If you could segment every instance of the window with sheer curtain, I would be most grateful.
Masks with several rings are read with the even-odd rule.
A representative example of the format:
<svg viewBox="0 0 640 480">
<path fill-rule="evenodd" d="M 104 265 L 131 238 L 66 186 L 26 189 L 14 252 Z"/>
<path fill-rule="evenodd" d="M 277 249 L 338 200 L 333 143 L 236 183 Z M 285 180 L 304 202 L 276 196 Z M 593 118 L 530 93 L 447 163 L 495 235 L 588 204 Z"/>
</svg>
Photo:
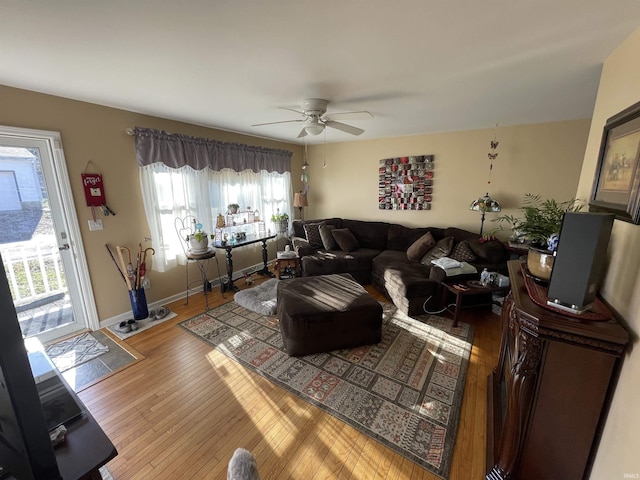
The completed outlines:
<svg viewBox="0 0 640 480">
<path fill-rule="evenodd" d="M 261 218 L 268 221 L 277 211 L 291 215 L 292 195 L 290 164 L 291 152 L 207 140 L 135 127 L 136 153 L 140 170 L 140 180 L 144 206 L 155 251 L 153 270 L 165 271 L 185 262 L 182 245 L 175 227 L 176 218 L 195 217 L 207 233 L 212 233 L 217 215 L 226 213 L 228 204 L 235 203 L 244 209 L 258 210 Z"/>
</svg>

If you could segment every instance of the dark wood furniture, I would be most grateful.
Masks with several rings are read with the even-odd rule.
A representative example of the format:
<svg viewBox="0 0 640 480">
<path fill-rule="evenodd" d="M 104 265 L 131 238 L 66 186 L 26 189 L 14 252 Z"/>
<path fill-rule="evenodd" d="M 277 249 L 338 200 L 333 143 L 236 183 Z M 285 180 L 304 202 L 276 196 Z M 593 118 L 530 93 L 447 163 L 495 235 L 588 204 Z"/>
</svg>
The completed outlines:
<svg viewBox="0 0 640 480">
<path fill-rule="evenodd" d="M 501 293 L 505 294 L 510 290 L 510 286 L 504 287 L 499 287 L 490 285 L 484 286 L 477 285 L 472 281 L 462 281 L 454 282 L 451 278 L 442 282 L 442 306 L 446 305 L 446 298 L 449 291 L 455 295 L 455 307 L 453 319 L 453 327 L 457 327 L 459 315 L 461 308 L 484 307 L 493 305 L 492 293 Z M 485 300 L 466 305 L 463 305 L 463 299 L 474 296 L 481 296 L 487 299 Z"/>
<path fill-rule="evenodd" d="M 99 472 L 99 468 L 105 465 L 118 454 L 115 447 L 94 418 L 49 358 L 41 344 L 33 337 L 24 342 L 29 356 L 40 354 L 50 365 L 51 369 L 78 406 L 82 412 L 81 417 L 66 425 L 67 430 L 66 439 L 61 445 L 56 447 L 54 451 L 59 470 L 63 480 L 101 480 L 102 476 Z"/>
<path fill-rule="evenodd" d="M 288 257 L 280 257 L 276 259 L 275 266 L 276 274 L 278 279 L 285 279 L 299 277 L 301 276 L 301 265 L 299 255 Z"/>
<path fill-rule="evenodd" d="M 606 321 L 588 322 L 566 316 L 541 307 L 532 302 L 526 291 L 519 260 L 511 260 L 508 265 L 512 290 L 504 304 L 502 315 L 502 337 L 498 363 L 488 380 L 487 439 L 487 480 L 534 480 L 578 479 L 587 478 L 605 419 L 605 413 L 613 392 L 623 353 L 629 340 L 627 331 L 613 317 Z"/>
<path fill-rule="evenodd" d="M 262 242 L 262 249 L 263 269 L 256 272 L 261 275 L 273 277 L 276 276 L 269 270 L 267 262 L 268 258 L 267 241 L 276 237 L 274 233 L 266 236 L 254 235 L 248 235 L 244 240 L 228 241 L 223 244 L 222 242 L 214 242 L 213 247 L 226 250 L 226 261 L 229 291 L 235 291 L 239 289 L 234 285 L 233 276 L 233 264 L 232 253 L 233 249 L 250 245 L 258 242 Z"/>
</svg>

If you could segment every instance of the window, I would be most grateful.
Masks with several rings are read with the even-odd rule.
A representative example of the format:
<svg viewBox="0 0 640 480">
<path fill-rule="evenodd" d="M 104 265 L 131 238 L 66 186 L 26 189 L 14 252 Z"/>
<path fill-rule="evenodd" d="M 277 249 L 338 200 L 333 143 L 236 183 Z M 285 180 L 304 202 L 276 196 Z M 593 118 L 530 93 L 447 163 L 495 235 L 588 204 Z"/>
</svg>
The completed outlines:
<svg viewBox="0 0 640 480">
<path fill-rule="evenodd" d="M 213 233 L 217 215 L 226 213 L 228 204 L 237 203 L 243 211 L 248 207 L 259 212 L 260 217 L 267 222 L 267 229 L 272 214 L 278 211 L 291 215 L 292 195 L 290 164 L 291 152 L 250 147 L 176 135 L 135 127 L 136 150 L 140 171 L 141 190 L 155 252 L 153 270 L 165 271 L 185 262 L 182 245 L 175 227 L 175 220 L 190 215 L 195 217 L 207 233 Z M 220 162 L 215 149 L 229 146 Z M 241 172 L 231 167 L 235 163 L 246 167 Z M 278 158 L 264 158 L 270 154 Z M 201 146 L 203 151 L 196 151 Z"/>
</svg>

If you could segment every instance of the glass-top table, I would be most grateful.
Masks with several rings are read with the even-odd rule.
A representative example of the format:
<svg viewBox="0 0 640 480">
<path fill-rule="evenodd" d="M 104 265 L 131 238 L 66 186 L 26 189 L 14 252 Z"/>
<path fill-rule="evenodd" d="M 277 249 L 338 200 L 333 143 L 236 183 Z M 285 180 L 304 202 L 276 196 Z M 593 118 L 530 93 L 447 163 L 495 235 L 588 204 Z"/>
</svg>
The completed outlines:
<svg viewBox="0 0 640 480">
<path fill-rule="evenodd" d="M 263 269 L 256 272 L 261 275 L 275 277 L 274 273 L 269 270 L 267 263 L 268 258 L 267 245 L 267 241 L 276 237 L 276 234 L 264 235 L 262 236 L 254 234 L 255 235 L 247 235 L 246 239 L 222 242 L 214 242 L 211 244 L 214 248 L 226 250 L 226 261 L 229 289 L 230 291 L 234 291 L 238 290 L 233 281 L 233 264 L 232 253 L 233 249 L 246 246 L 260 242 L 262 242 L 262 249 Z"/>
</svg>

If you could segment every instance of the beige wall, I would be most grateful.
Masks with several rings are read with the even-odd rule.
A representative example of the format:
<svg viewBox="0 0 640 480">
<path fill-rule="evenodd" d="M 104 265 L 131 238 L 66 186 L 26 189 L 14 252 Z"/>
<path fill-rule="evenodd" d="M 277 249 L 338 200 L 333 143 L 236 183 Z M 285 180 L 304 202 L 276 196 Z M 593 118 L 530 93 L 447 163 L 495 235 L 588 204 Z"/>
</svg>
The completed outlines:
<svg viewBox="0 0 640 480">
<path fill-rule="evenodd" d="M 332 144 L 326 145 L 326 166 L 324 168 L 325 149 L 323 145 L 309 147 L 310 179 L 309 207 L 305 211 L 306 218 L 319 218 L 333 216 L 372 220 L 379 220 L 415 226 L 456 226 L 479 232 L 481 215 L 468 209 L 472 200 L 488 192 L 502 203 L 504 213 L 517 215 L 524 193 L 539 193 L 545 198 L 567 200 L 574 197 L 581 169 L 590 122 L 582 120 L 497 128 L 498 156 L 494 163 L 491 184 L 488 186 L 490 142 L 496 133 L 495 128 Z M 385 158 L 433 153 L 435 162 L 433 203 L 431 211 L 387 211 L 378 209 L 378 161 Z M 485 232 L 497 227 L 491 220 L 497 214 L 488 214 L 485 223 Z"/>
<path fill-rule="evenodd" d="M 300 146 L 217 130 L 38 93 L 0 86 L 0 125 L 55 131 L 60 131 L 84 245 L 99 317 L 101 321 L 131 310 L 126 289 L 103 245 L 126 245 L 133 247 L 150 235 L 142 203 L 133 137 L 125 135 L 125 128 L 139 126 L 160 129 L 172 132 L 246 144 L 285 149 L 294 152 L 292 167 L 294 172 L 300 172 L 302 150 Z M 104 230 L 89 232 L 87 222 L 91 217 L 90 209 L 85 205 L 80 176 L 90 159 L 103 176 L 107 202 L 117 215 L 103 218 Z M 164 273 L 150 272 L 151 289 L 146 292 L 149 304 L 185 292 L 185 271 L 183 266 Z M 249 247 L 234 253 L 234 266 L 238 269 L 261 262 L 260 248 Z M 190 279 L 199 278 L 194 264 L 190 266 Z M 224 255 L 219 255 L 221 273 L 225 275 Z M 299 188 L 299 174 L 293 174 L 294 188 Z M 213 265 L 210 270 L 212 276 L 217 276 L 217 271 Z M 270 255 L 275 258 L 275 247 L 271 246 Z"/>
<path fill-rule="evenodd" d="M 0 125 L 58 131 L 61 135 L 100 320 L 104 320 L 126 312 L 130 309 L 126 291 L 104 248 L 104 243 L 134 246 L 149 235 L 141 198 L 133 138 L 125 134 L 124 129 L 135 125 L 221 140 L 293 150 L 292 170 L 293 190 L 300 190 L 301 146 L 247 136 L 23 90 L 0 86 Z M 496 132 L 492 129 L 330 144 L 326 148 L 326 168 L 322 166 L 325 155 L 324 145 L 309 147 L 310 185 L 309 207 L 305 209 L 306 218 L 334 215 L 362 219 L 375 219 L 411 225 L 455 225 L 479 232 L 480 219 L 478 214 L 467 210 L 470 200 L 487 192 L 489 142 Z M 489 191 L 502 202 L 506 213 L 516 213 L 523 194 L 529 192 L 559 199 L 569 199 L 575 193 L 589 127 L 589 119 L 565 122 L 499 128 L 497 133 L 500 144 Z M 382 211 L 377 208 L 377 167 L 378 159 L 413 154 L 435 154 L 434 201 L 432 210 L 418 212 Z M 88 232 L 90 209 L 85 206 L 79 177 L 90 159 L 103 174 L 108 204 L 118 215 L 104 219 L 104 231 Z M 152 287 L 146 294 L 150 303 L 174 296 L 185 290 L 184 268 L 180 267 L 164 273 L 152 272 L 150 276 Z M 258 247 L 240 250 L 234 256 L 237 270 L 259 262 L 260 254 Z M 493 228 L 489 215 L 484 230 Z M 190 278 L 196 278 L 197 272 L 192 264 Z M 224 276 L 224 261 L 220 255 L 221 268 Z"/>
<path fill-rule="evenodd" d="M 640 473 L 640 443 L 638 429 L 640 422 L 640 409 L 638 405 L 640 397 L 640 353 L 633 344 L 626 357 L 591 476 L 592 479 L 611 479 L 626 478 L 624 474 L 633 474 L 636 479 Z M 640 27 L 607 59 L 603 69 L 582 171 L 577 192 L 579 196 L 589 196 L 595 172 L 603 128 L 607 119 L 640 100 Z M 605 298 L 621 315 L 626 321 L 635 344 L 640 327 L 640 226 L 620 221 L 615 221 L 610 246 L 610 264 L 602 291 Z"/>
</svg>

